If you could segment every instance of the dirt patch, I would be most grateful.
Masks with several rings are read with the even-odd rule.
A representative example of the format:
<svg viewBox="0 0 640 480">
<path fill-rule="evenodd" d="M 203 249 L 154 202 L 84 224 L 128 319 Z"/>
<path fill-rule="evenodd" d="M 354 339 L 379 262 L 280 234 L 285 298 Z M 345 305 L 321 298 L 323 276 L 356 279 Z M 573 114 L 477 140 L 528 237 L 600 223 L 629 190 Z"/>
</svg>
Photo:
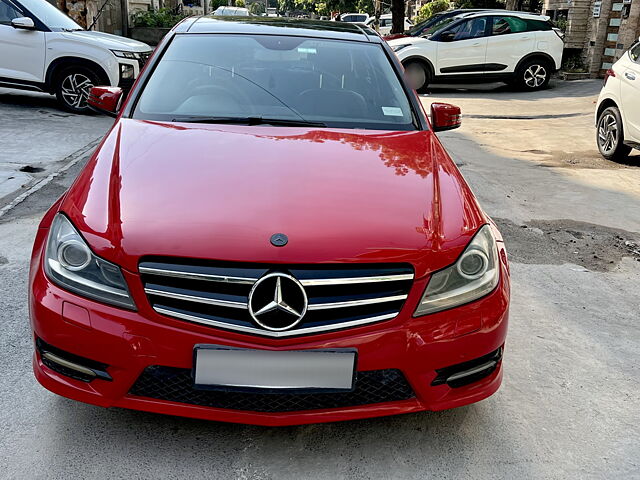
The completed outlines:
<svg viewBox="0 0 640 480">
<path fill-rule="evenodd" d="M 580 265 L 589 270 L 603 272 L 613 270 L 623 257 L 631 257 L 640 262 L 640 234 L 589 223 L 569 220 L 555 220 L 551 221 L 533 220 L 519 226 L 508 219 L 494 219 L 498 225 L 505 241 L 510 258 L 514 262 L 529 264 L 561 264 L 570 263 Z"/>
<path fill-rule="evenodd" d="M 8 259 L 0 255 L 0 265 L 4 265 L 8 263 Z"/>
<path fill-rule="evenodd" d="M 545 154 L 549 156 L 541 161 L 540 166 L 547 167 L 570 167 L 585 169 L 627 169 L 631 168 L 636 169 L 640 168 L 640 155 L 633 153 L 627 159 L 620 161 L 613 161 L 604 159 L 599 153 L 595 146 L 593 150 L 574 152 L 555 151 L 549 152 L 527 150 L 526 153 Z"/>
</svg>

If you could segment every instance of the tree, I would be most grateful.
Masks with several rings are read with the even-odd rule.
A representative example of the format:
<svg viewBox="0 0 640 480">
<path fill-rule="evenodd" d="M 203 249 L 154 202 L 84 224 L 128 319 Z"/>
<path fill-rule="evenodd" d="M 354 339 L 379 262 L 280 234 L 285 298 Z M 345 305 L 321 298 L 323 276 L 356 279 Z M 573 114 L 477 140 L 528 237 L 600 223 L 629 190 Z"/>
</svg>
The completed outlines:
<svg viewBox="0 0 640 480">
<path fill-rule="evenodd" d="M 418 23 L 430 18 L 435 14 L 444 11 L 448 10 L 451 6 L 448 0 L 434 0 L 430 2 L 423 5 L 420 9 L 416 18 L 415 22 Z"/>
<path fill-rule="evenodd" d="M 295 8 L 295 4 L 294 0 L 278 0 L 278 10 L 280 14 L 285 14 L 286 12 L 293 11 Z"/>
<path fill-rule="evenodd" d="M 228 2 L 227 0 L 211 0 L 210 2 L 211 10 L 214 11 L 219 7 L 221 6 L 225 6 L 229 3 Z"/>
<path fill-rule="evenodd" d="M 391 32 L 392 34 L 396 33 L 400 33 L 404 32 L 404 11 L 405 9 L 404 0 L 391 0 L 392 27 Z"/>
<path fill-rule="evenodd" d="M 374 10 L 373 0 L 358 0 L 356 6 L 356 10 L 361 13 L 366 13 L 373 16 Z"/>
<path fill-rule="evenodd" d="M 263 3 L 259 1 L 255 1 L 257 2 L 252 3 L 249 8 L 250 13 L 254 15 L 261 15 L 265 13 L 265 8 Z"/>
<path fill-rule="evenodd" d="M 245 0 L 236 0 L 235 7 L 245 8 L 246 4 L 245 5 Z"/>
</svg>

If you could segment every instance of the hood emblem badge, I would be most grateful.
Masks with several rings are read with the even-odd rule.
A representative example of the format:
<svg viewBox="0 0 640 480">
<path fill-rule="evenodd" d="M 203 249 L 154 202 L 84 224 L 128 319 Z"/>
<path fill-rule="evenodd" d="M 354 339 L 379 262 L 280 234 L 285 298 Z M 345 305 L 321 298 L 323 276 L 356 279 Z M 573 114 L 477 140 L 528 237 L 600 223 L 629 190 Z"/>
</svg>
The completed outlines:
<svg viewBox="0 0 640 480">
<path fill-rule="evenodd" d="M 281 247 L 285 246 L 288 242 L 288 238 L 285 234 L 281 233 L 276 233 L 271 236 L 270 241 L 272 245 L 277 247 Z"/>
</svg>

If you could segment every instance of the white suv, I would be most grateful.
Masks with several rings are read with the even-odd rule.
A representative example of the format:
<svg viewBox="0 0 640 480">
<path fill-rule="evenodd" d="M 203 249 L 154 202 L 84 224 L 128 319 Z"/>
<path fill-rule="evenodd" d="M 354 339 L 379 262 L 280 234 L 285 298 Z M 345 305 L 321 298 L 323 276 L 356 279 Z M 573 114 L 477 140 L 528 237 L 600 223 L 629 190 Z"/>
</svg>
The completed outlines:
<svg viewBox="0 0 640 480">
<path fill-rule="evenodd" d="M 47 92 L 56 95 L 59 102 L 68 110 L 78 113 L 85 112 L 88 108 L 86 102 L 90 87 L 94 85 L 109 85 L 130 88 L 152 50 L 148 45 L 134 40 L 104 33 L 84 30 L 72 20 L 45 0 L 0 0 L 0 86 L 5 87 Z"/>
<path fill-rule="evenodd" d="M 420 92 L 433 83 L 468 83 L 500 81 L 514 84 L 525 90 L 536 90 L 546 87 L 553 72 L 560 68 L 564 44 L 560 34 L 554 28 L 548 17 L 520 12 L 504 12 L 487 11 L 463 14 L 450 18 L 434 32 L 428 32 L 424 37 L 406 37 L 388 41 L 403 64 L 411 84 Z"/>
<path fill-rule="evenodd" d="M 384 14 L 379 16 L 379 34 L 382 36 L 389 35 L 392 29 L 392 14 Z M 406 17 L 404 19 L 404 31 L 409 30 L 414 24 Z M 373 29 L 374 27 L 375 17 L 369 17 L 365 24 Z"/>
<path fill-rule="evenodd" d="M 621 160 L 627 157 L 633 148 L 640 149 L 640 41 L 634 45 L 613 66 L 607 73 L 604 86 L 600 94 L 596 111 L 596 122 L 597 128 L 596 137 L 599 150 L 604 157 L 611 160 Z"/>
</svg>

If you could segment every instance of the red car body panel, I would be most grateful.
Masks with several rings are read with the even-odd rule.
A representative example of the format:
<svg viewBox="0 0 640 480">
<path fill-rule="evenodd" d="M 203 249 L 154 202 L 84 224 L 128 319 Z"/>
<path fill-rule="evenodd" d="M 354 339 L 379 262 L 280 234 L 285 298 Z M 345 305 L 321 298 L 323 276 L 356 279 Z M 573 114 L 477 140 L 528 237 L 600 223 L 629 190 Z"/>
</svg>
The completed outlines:
<svg viewBox="0 0 640 480">
<path fill-rule="evenodd" d="M 410 36 L 404 33 L 397 33 L 395 34 L 391 34 L 381 37 L 386 41 L 388 41 L 396 39 L 401 38 L 409 37 Z"/>
<path fill-rule="evenodd" d="M 453 263 L 486 219 L 459 172 L 431 131 L 396 132 L 179 124 L 122 119 L 114 127 L 66 197 L 61 208 L 83 234 L 96 254 L 135 273 L 142 254 L 247 261 L 247 251 L 254 262 L 287 263 L 355 262 L 408 262 L 413 264 L 418 278 Z M 285 249 L 274 249 L 267 240 L 274 232 L 286 232 L 290 242 Z"/>
</svg>

